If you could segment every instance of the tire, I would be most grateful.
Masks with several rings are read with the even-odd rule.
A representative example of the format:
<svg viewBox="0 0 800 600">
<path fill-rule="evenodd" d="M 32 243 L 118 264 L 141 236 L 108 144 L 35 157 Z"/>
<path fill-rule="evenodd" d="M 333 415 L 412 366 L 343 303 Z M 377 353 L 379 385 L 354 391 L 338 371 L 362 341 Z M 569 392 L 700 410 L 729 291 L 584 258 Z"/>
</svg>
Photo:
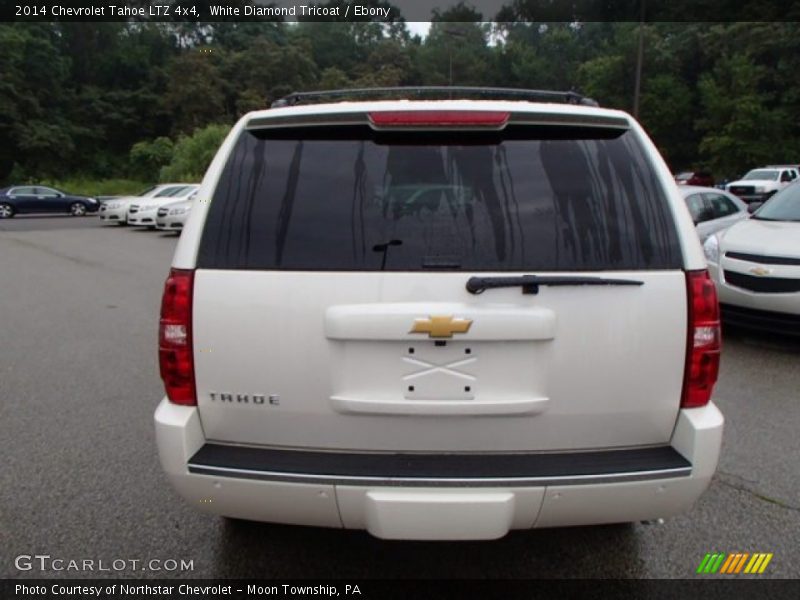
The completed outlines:
<svg viewBox="0 0 800 600">
<path fill-rule="evenodd" d="M 15 215 L 15 210 L 13 206 L 7 203 L 0 203 L 0 219 L 11 218 Z"/>
<path fill-rule="evenodd" d="M 70 205 L 70 215 L 78 217 L 85 216 L 87 212 L 86 206 L 80 202 L 76 202 Z"/>
</svg>

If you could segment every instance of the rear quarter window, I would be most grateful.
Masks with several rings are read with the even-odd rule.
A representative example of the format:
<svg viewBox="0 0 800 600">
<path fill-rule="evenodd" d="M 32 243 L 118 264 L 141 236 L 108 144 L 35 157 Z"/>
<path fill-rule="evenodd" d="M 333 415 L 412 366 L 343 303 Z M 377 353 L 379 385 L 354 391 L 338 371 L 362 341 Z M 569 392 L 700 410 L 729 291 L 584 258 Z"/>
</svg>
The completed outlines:
<svg viewBox="0 0 800 600">
<path fill-rule="evenodd" d="M 678 238 L 666 198 L 641 145 L 631 131 L 555 126 L 509 126 L 501 133 L 459 132 L 377 132 L 364 125 L 243 131 L 229 157 L 212 198 L 198 254 L 199 268 L 234 269 L 367 271 L 536 271 L 674 269 L 681 266 Z"/>
</svg>

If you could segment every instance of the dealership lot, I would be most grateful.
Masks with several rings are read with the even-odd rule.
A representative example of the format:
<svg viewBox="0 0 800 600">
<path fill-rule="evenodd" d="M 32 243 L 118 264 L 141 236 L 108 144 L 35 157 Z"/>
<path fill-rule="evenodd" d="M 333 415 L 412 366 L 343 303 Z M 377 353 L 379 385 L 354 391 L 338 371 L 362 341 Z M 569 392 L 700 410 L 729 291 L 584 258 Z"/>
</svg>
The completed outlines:
<svg viewBox="0 0 800 600">
<path fill-rule="evenodd" d="M 393 543 L 373 539 L 367 533 L 226 522 L 196 512 L 168 488 L 156 457 L 151 414 L 162 395 L 155 352 L 160 295 L 176 240 L 174 235 L 102 225 L 97 218 L 21 217 L 0 223 L 0 253 L 3 265 L 0 293 L 0 438 L 6 441 L 4 466 L 0 473 L 0 576 L 90 576 L 94 573 L 17 571 L 13 559 L 20 554 L 45 554 L 68 560 L 162 560 L 193 561 L 194 570 L 169 572 L 175 577 L 691 577 L 706 552 L 770 552 L 775 554 L 764 577 L 800 577 L 798 538 L 800 531 L 800 393 L 800 343 L 726 330 L 721 375 L 715 398 L 727 419 L 720 469 L 711 488 L 689 514 L 658 523 L 514 533 L 494 543 Z M 153 578 L 166 573 L 133 569 L 128 562 L 120 574 Z"/>
</svg>

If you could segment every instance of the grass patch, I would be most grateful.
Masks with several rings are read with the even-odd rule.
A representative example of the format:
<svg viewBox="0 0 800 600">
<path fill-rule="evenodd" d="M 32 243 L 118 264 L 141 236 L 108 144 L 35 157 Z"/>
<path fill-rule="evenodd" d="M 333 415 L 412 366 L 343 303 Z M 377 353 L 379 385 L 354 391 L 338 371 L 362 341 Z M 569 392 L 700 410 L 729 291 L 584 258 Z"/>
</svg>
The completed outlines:
<svg viewBox="0 0 800 600">
<path fill-rule="evenodd" d="M 77 177 L 68 179 L 54 180 L 49 179 L 33 182 L 29 185 L 40 185 L 52 187 L 70 194 L 89 196 L 112 196 L 137 194 L 153 184 L 129 179 L 109 179 L 101 180 Z"/>
</svg>

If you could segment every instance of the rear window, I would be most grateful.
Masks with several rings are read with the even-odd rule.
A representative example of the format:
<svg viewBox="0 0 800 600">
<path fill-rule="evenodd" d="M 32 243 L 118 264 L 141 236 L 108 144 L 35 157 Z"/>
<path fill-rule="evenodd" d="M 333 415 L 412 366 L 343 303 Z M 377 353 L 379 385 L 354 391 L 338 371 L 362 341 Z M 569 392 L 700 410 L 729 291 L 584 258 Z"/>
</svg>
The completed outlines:
<svg viewBox="0 0 800 600">
<path fill-rule="evenodd" d="M 681 268 L 680 249 L 667 201 L 642 148 L 631 131 L 547 126 L 509 126 L 502 132 L 376 132 L 364 125 L 244 131 L 233 149 L 212 198 L 198 256 L 198 268 L 231 269 L 370 271 L 540 271 Z"/>
</svg>

